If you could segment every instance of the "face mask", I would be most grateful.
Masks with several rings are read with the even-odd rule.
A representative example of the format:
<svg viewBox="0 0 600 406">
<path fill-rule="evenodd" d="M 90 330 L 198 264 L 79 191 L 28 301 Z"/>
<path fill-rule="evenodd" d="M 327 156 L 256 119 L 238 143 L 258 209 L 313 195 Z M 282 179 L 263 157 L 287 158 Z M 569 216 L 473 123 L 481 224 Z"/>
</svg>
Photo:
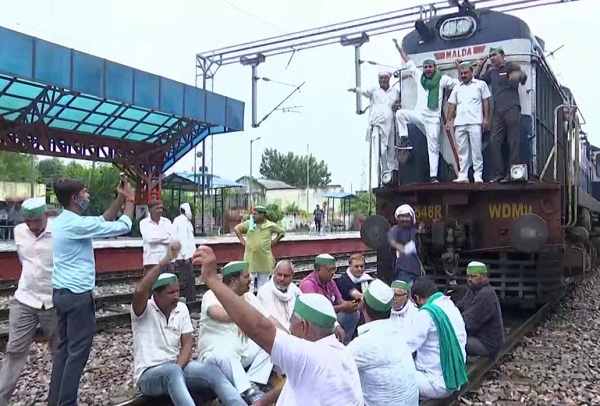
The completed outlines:
<svg viewBox="0 0 600 406">
<path fill-rule="evenodd" d="M 89 205 L 89 201 L 87 201 L 79 197 L 75 202 L 75 203 L 80 209 L 83 213 L 86 210 Z"/>
</svg>

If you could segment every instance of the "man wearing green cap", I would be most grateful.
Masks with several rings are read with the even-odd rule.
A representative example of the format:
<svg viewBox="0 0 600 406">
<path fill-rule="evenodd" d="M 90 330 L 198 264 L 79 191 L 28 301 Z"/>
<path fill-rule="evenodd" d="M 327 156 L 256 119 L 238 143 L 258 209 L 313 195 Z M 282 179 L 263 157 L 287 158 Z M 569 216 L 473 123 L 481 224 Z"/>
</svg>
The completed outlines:
<svg viewBox="0 0 600 406">
<path fill-rule="evenodd" d="M 135 288 L 130 314 L 132 322 L 134 371 L 137 385 L 142 393 L 147 396 L 158 396 L 168 394 L 175 405 L 195 406 L 191 393 L 214 391 L 224 405 L 242 406 L 246 404 L 225 374 L 217 366 L 197 361 L 191 361 L 193 342 L 193 328 L 187 306 L 179 301 L 179 286 L 177 276 L 171 273 L 161 273 L 162 269 L 178 256 L 182 246 L 177 242 L 170 245 L 166 256 L 150 269 Z"/>
<path fill-rule="evenodd" d="M 24 223 L 18 224 L 14 229 L 14 236 L 17 253 L 22 267 L 19 283 L 9 310 L 9 338 L 4 355 L 0 375 L 0 405 L 8 405 L 13 392 L 29 355 L 29 350 L 39 322 L 43 330 L 44 335 L 48 340 L 48 347 L 53 353 L 58 343 L 57 330 L 57 319 L 52 300 L 52 287 L 53 257 L 51 221 L 47 219 L 45 198 L 32 198 L 24 201 L 21 207 Z"/>
<path fill-rule="evenodd" d="M 487 266 L 481 262 L 473 261 L 467 265 L 468 289 L 463 299 L 456 304 L 461 311 L 465 324 L 468 337 L 466 349 L 468 355 L 477 356 L 496 357 L 504 344 L 504 329 L 500 304 L 497 295 L 489 283 Z"/>
<path fill-rule="evenodd" d="M 420 394 L 421 398 L 436 399 L 447 398 L 462 387 L 468 380 L 466 365 L 466 353 L 465 349 L 467 336 L 463 319 L 459 311 L 450 298 L 438 291 L 434 282 L 426 277 L 418 277 L 411 287 L 411 294 L 413 302 L 420 308 L 407 341 L 411 353 L 416 353 L 415 363 Z"/>
<path fill-rule="evenodd" d="M 417 384 L 415 367 L 412 355 L 406 343 L 404 332 L 400 329 L 398 324 L 390 320 L 390 316 L 394 295 L 393 290 L 381 280 L 375 279 L 368 287 L 364 293 L 363 301 L 361 306 L 365 324 L 358 328 L 358 337 L 348 344 L 348 349 L 352 353 L 358 368 L 366 406 L 419 406 L 419 388 Z"/>
<path fill-rule="evenodd" d="M 239 394 L 251 404 L 260 399 L 264 394 L 258 385 L 267 385 L 273 366 L 269 355 L 253 341 L 248 339 L 232 321 L 232 318 L 223 306 L 213 291 L 209 289 L 203 297 L 200 316 L 200 336 L 198 342 L 198 359 L 218 366 L 233 383 Z M 223 282 L 229 289 L 263 314 L 276 324 L 269 312 L 255 295 L 249 291 L 250 285 L 249 263 L 244 261 L 235 261 L 229 263 L 222 268 Z"/>
<path fill-rule="evenodd" d="M 519 84 L 525 85 L 527 81 L 527 75 L 523 72 L 518 64 L 513 62 L 505 62 L 505 53 L 502 47 L 498 46 L 490 48 L 489 59 L 491 64 L 484 74 L 480 75 L 483 67 L 488 58 L 484 58 L 480 60 L 474 70 L 474 75 L 484 81 L 491 86 L 493 98 L 493 106 L 490 142 L 491 162 L 494 175 L 493 182 L 509 182 L 509 177 L 507 173 L 511 165 L 523 163 L 523 159 L 521 155 L 521 108 L 519 90 Z M 509 151 L 508 166 L 503 157 L 503 142 L 508 141 Z"/>
<path fill-rule="evenodd" d="M 394 297 L 391 314 L 391 319 L 399 326 L 401 330 L 407 333 L 411 331 L 416 317 L 418 313 L 418 309 L 409 296 L 410 289 L 410 285 L 408 282 L 400 280 L 396 280 L 392 282 L 391 286 L 394 292 Z"/>
<path fill-rule="evenodd" d="M 244 222 L 237 225 L 234 230 L 241 244 L 245 247 L 244 256 L 244 261 L 249 262 L 249 271 L 251 276 L 252 286 L 252 290 L 255 294 L 261 286 L 268 282 L 270 276 L 275 263 L 272 247 L 278 243 L 285 235 L 284 230 L 278 225 L 270 221 L 266 217 L 267 210 L 265 206 L 255 206 L 250 220 Z M 244 239 L 243 234 L 247 237 Z"/>
<path fill-rule="evenodd" d="M 473 176 L 476 183 L 483 183 L 482 131 L 489 131 L 490 126 L 489 117 L 489 101 L 491 94 L 487 85 L 484 81 L 473 78 L 473 64 L 469 62 L 461 62 L 458 67 L 461 83 L 454 87 L 449 98 L 448 119 L 446 126 L 447 131 L 453 128 L 457 144 L 460 171 L 454 182 L 469 183 L 468 173 L 471 163 L 469 158 L 472 157 Z"/>
<path fill-rule="evenodd" d="M 423 62 L 422 70 L 418 68 L 407 53 L 396 43 L 397 48 L 406 65 L 406 69 L 417 83 L 417 96 L 416 107 L 412 110 L 403 108 L 396 111 L 396 118 L 399 136 L 408 138 L 408 124 L 414 124 L 425 135 L 427 140 L 430 174 L 430 181 L 434 183 L 438 182 L 438 168 L 440 149 L 440 121 L 443 102 L 444 90 L 451 90 L 459 81 L 437 70 L 435 60 L 427 57 Z"/>
<path fill-rule="evenodd" d="M 296 301 L 290 327 L 291 335 L 278 328 L 259 311 L 236 294 L 220 280 L 217 274 L 217 260 L 211 248 L 206 246 L 200 246 L 194 255 L 194 265 L 202 266 L 202 279 L 213 292 L 233 322 L 252 340 L 271 355 L 273 362 L 287 376 L 284 386 L 273 391 L 268 402 L 260 400 L 257 404 L 262 405 L 277 401 L 277 406 L 333 405 L 356 406 L 364 405 L 358 370 L 351 354 L 335 337 L 334 330 L 336 315 L 330 301 L 324 296 L 317 294 L 301 294 Z"/>
<path fill-rule="evenodd" d="M 344 344 L 349 343 L 353 336 L 360 320 L 360 314 L 358 310 L 359 300 L 348 301 L 343 298 L 336 283 L 334 282 L 333 277 L 337 269 L 335 258 L 329 254 L 320 254 L 315 258 L 314 271 L 303 279 L 298 286 L 303 293 L 315 293 L 320 294 L 327 298 L 332 304 L 337 315 L 337 318 L 344 332 L 343 336 L 338 330 L 337 334 L 343 337 Z"/>
</svg>

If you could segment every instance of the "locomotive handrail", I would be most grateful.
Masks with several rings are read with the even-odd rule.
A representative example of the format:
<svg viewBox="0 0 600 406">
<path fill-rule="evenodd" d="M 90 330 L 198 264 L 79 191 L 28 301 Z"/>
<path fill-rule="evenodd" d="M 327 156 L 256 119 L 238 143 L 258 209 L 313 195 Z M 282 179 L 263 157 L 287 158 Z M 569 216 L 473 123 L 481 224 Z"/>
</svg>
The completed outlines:
<svg viewBox="0 0 600 406">
<path fill-rule="evenodd" d="M 540 180 L 543 180 L 545 174 L 549 167 L 552 160 L 554 160 L 553 171 L 553 175 L 552 180 L 556 181 L 557 175 L 557 170 L 558 156 L 557 152 L 558 140 L 558 110 L 561 109 L 561 110 L 565 107 L 570 108 L 574 108 L 578 110 L 577 106 L 569 104 L 561 104 L 556 107 L 554 111 L 554 141 L 553 146 L 547 159 L 542 171 L 540 175 Z"/>
<path fill-rule="evenodd" d="M 575 155 L 573 177 L 574 175 L 573 183 L 570 189 L 573 196 L 573 204 L 569 212 L 570 216 L 569 220 L 565 226 L 567 228 L 575 226 L 577 219 L 577 210 L 579 198 L 578 188 L 579 184 L 580 172 L 581 174 L 580 161 L 581 146 L 580 139 L 580 126 L 578 118 L 576 114 L 573 120 L 575 125 L 573 132 L 572 142 L 575 141 Z"/>
</svg>

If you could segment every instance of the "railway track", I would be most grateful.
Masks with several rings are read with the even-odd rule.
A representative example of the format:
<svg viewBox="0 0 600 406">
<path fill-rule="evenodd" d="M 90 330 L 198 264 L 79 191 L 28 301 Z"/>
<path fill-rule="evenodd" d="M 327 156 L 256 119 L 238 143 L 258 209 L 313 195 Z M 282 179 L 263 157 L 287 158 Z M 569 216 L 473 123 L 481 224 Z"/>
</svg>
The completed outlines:
<svg viewBox="0 0 600 406">
<path fill-rule="evenodd" d="M 113 314 L 96 315 L 96 331 L 98 332 L 118 327 L 130 325 L 131 320 L 129 311 L 112 311 L 110 307 L 130 304 L 133 297 L 133 293 L 129 292 L 115 295 L 97 296 L 95 299 L 97 310 L 105 310 Z M 200 311 L 202 295 L 207 291 L 207 286 L 203 283 L 196 284 L 197 292 L 197 300 L 192 302 L 186 303 L 191 313 Z M 0 329 L 0 351 L 4 351 L 7 343 L 9 334 L 8 328 Z M 296 270 L 294 277 L 293 283 L 297 283 L 304 277 L 314 270 L 313 269 Z M 4 308 L 0 310 L 0 321 L 8 321 L 9 308 Z M 336 273 L 338 275 L 346 270 L 347 264 L 338 265 Z M 38 339 L 44 337 L 40 327 L 35 334 Z M 375 261 L 369 261 L 367 256 L 367 266 L 377 265 Z M 338 262 L 343 262 L 345 258 L 337 258 Z M 373 273 L 376 271 L 372 268 L 366 271 Z M 295 261 L 296 266 L 299 261 Z"/>
<path fill-rule="evenodd" d="M 143 269 L 135 269 L 128 272 L 119 272 L 104 274 L 102 274 L 96 278 L 96 286 L 103 286 L 119 284 L 132 283 L 138 280 L 143 276 Z M 8 296 L 13 295 L 18 285 L 18 280 L 13 281 L 5 281 L 0 283 L 0 296 Z M 308 264 L 312 264 L 314 260 L 314 256 L 309 257 L 280 257 L 276 258 L 277 261 L 282 260 L 292 260 L 296 266 Z M 338 261 L 347 260 L 349 256 L 357 252 L 343 252 L 344 253 L 337 253 L 334 255 Z M 376 255 L 375 251 L 358 252 L 366 256 L 365 257 Z M 200 272 L 199 268 L 193 269 L 198 276 Z M 219 267 L 223 266 L 227 263 L 220 263 Z"/>
</svg>

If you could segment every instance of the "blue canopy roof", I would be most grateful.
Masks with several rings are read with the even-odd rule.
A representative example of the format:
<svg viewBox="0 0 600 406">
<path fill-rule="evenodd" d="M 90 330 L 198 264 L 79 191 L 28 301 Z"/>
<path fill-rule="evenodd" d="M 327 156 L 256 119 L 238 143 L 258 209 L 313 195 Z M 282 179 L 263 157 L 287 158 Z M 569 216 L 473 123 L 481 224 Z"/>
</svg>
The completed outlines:
<svg viewBox="0 0 600 406">
<path fill-rule="evenodd" d="M 323 196 L 324 198 L 341 199 L 348 199 L 357 197 L 354 194 L 346 192 L 329 192 Z"/>
<path fill-rule="evenodd" d="M 190 191 L 196 191 L 202 180 L 202 173 L 180 172 L 174 172 L 167 176 L 162 181 L 163 189 L 178 189 Z M 243 188 L 245 185 L 213 175 L 206 173 L 204 176 L 206 188 L 209 189 L 237 188 Z"/>
<path fill-rule="evenodd" d="M 104 137 L 115 140 L 153 144 L 159 146 L 174 145 L 174 151 L 167 155 L 163 170 L 167 169 L 209 135 L 244 130 L 244 103 L 240 101 L 61 46 L 17 32 L 0 27 L 0 119 L 22 125 L 42 120 L 49 129 L 75 132 Z M 192 137 L 182 137 L 189 133 Z"/>
</svg>

